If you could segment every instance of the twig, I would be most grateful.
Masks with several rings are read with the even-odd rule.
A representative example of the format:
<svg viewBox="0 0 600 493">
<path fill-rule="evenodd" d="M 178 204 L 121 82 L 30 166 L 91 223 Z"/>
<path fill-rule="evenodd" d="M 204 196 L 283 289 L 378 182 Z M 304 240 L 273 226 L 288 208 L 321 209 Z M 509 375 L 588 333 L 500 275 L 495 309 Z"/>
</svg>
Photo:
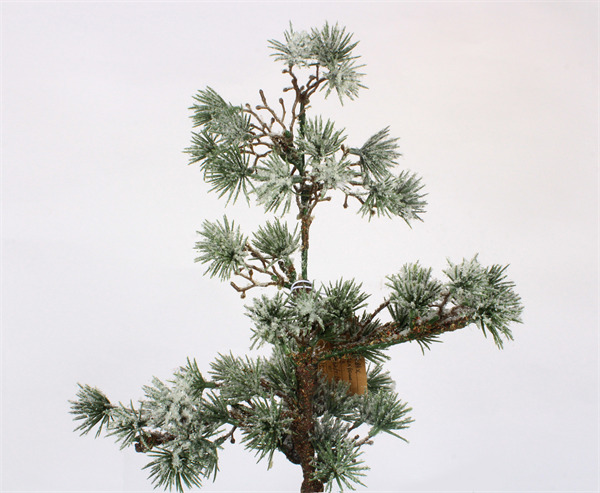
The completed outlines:
<svg viewBox="0 0 600 493">
<path fill-rule="evenodd" d="M 259 122 L 261 126 L 260 130 L 266 133 L 264 135 L 268 135 L 272 133 L 272 128 L 262 120 L 262 118 L 251 108 L 250 104 L 246 104 L 244 110 L 243 110 L 251 115 Z"/>
<path fill-rule="evenodd" d="M 282 115 L 281 119 L 284 123 L 285 120 L 286 112 L 286 110 L 283 98 L 279 98 L 279 102 L 282 108 Z M 290 130 L 291 132 L 291 129 Z"/>
<path fill-rule="evenodd" d="M 265 283 L 253 281 L 252 284 L 242 287 L 238 286 L 231 280 L 230 284 L 236 291 L 241 293 L 240 297 L 243 298 L 242 299 L 246 297 L 246 292 L 251 289 L 255 287 L 262 287 L 275 286 L 279 284 L 273 281 L 271 282 Z"/>
<path fill-rule="evenodd" d="M 226 434 L 220 437 L 215 441 L 219 442 L 223 442 L 227 440 L 228 438 L 230 441 L 230 443 L 234 444 L 235 442 L 234 433 L 237 429 L 238 427 L 237 425 L 233 425 L 232 429 Z"/>
<path fill-rule="evenodd" d="M 293 134 L 293 130 L 295 123 L 298 116 L 296 113 L 297 104 L 302 102 L 302 95 L 297 79 L 291 68 L 284 70 L 284 73 L 288 73 L 292 80 L 292 86 L 289 90 L 293 89 L 295 92 L 295 99 L 291 111 L 292 116 L 291 117 L 290 130 Z"/>
<path fill-rule="evenodd" d="M 366 444 L 368 445 L 372 445 L 374 443 L 372 440 L 373 437 L 369 434 L 368 435 L 363 438 L 364 439 L 358 440 L 354 444 L 358 447 L 360 447 Z M 359 437 L 355 437 L 356 440 Z"/>
<path fill-rule="evenodd" d="M 263 90 L 261 88 L 259 91 L 263 105 L 264 106 L 256 106 L 257 111 L 258 110 L 262 110 L 263 109 L 268 111 L 272 116 L 274 120 L 275 121 L 281 126 L 283 130 L 287 130 L 287 128 L 279 117 L 275 112 L 268 104 Z M 281 98 L 280 101 L 281 103 Z"/>
<path fill-rule="evenodd" d="M 364 325 L 367 325 L 372 322 L 376 315 L 389 306 L 389 305 L 391 301 L 392 300 L 388 299 L 383 301 L 367 319 L 364 323 Z"/>
</svg>

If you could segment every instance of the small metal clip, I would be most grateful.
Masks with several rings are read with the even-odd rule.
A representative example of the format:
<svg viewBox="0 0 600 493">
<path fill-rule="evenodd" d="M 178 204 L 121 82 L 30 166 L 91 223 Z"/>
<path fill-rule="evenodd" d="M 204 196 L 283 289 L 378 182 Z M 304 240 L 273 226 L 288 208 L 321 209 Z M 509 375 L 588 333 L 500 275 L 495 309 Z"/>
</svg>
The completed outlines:
<svg viewBox="0 0 600 493">
<path fill-rule="evenodd" d="M 305 292 L 309 292 L 313 290 L 313 285 L 311 281 L 301 279 L 294 282 L 291 287 L 290 290 L 292 294 L 297 290 L 304 290 Z"/>
</svg>

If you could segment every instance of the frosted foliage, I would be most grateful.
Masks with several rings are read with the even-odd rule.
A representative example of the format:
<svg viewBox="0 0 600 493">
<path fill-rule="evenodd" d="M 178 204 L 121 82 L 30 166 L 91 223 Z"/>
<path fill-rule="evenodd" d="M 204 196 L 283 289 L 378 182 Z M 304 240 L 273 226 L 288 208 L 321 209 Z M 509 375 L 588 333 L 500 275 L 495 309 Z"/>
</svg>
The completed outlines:
<svg viewBox="0 0 600 493">
<path fill-rule="evenodd" d="M 318 296 L 312 293 L 300 293 L 294 301 L 294 309 L 303 326 L 308 326 L 309 328 L 316 324 L 321 327 L 323 326 L 323 319 L 326 315 L 326 312 L 319 299 Z"/>
<path fill-rule="evenodd" d="M 476 256 L 470 260 L 465 260 L 460 264 L 450 264 L 449 268 L 444 271 L 450 279 L 449 288 L 452 299 L 455 304 L 467 307 L 472 311 L 472 320 L 483 330 L 489 330 L 498 346 L 502 346 L 500 333 L 509 339 L 513 339 L 508 326 L 508 322 L 521 322 L 522 307 L 519 296 L 513 291 L 514 283 L 507 281 L 504 272 L 507 268 L 496 265 L 486 268 L 480 265 Z"/>
<path fill-rule="evenodd" d="M 299 65 L 297 66 L 307 65 L 306 60 L 312 56 L 313 48 L 313 42 L 311 36 L 305 31 L 292 31 L 287 39 L 287 45 L 289 52 L 288 57 L 286 61 L 291 65 Z"/>
<path fill-rule="evenodd" d="M 273 344 L 278 344 L 285 343 L 295 337 L 301 336 L 301 328 L 295 320 L 294 314 L 291 309 L 285 305 L 286 300 L 279 294 L 271 299 L 263 295 L 259 298 L 254 300 L 254 305 L 246 307 L 248 311 L 249 316 L 255 324 L 254 333 L 255 342 L 259 345 L 264 341 Z"/>
<path fill-rule="evenodd" d="M 393 289 L 392 300 L 395 308 L 399 313 L 404 313 L 412 320 L 416 317 L 425 318 L 429 318 L 433 313 L 431 306 L 438 298 L 442 289 L 442 284 L 431 277 L 431 269 L 423 268 L 418 264 L 407 264 L 402 267 L 400 272 L 396 275 L 389 277 L 390 283 L 387 285 Z"/>
<path fill-rule="evenodd" d="M 153 379 L 153 386 L 144 388 L 148 399 L 141 402 L 143 406 L 147 411 L 148 425 L 158 428 L 177 436 L 182 435 L 188 436 L 194 433 L 195 426 L 200 407 L 200 401 L 193 397 L 195 394 L 192 376 L 187 372 L 181 371 L 175 374 L 175 379 L 171 388 L 158 379 Z"/>
<path fill-rule="evenodd" d="M 237 234 L 233 231 L 229 231 L 225 239 L 222 243 L 222 247 L 228 250 L 228 255 L 231 259 L 231 263 L 237 265 L 242 265 L 246 256 L 245 247 L 241 243 L 237 241 Z"/>
<path fill-rule="evenodd" d="M 264 372 L 265 361 L 260 358 L 254 360 L 248 357 L 241 359 L 230 354 L 228 355 L 221 355 L 211 364 L 212 370 L 211 370 L 214 380 L 221 382 L 220 397 L 230 402 L 237 402 L 251 399 L 252 397 L 265 395 L 265 390 L 261 383 Z"/>
<path fill-rule="evenodd" d="M 413 420 L 406 416 L 411 409 L 399 400 L 396 393 L 384 390 L 379 391 L 366 394 L 360 403 L 359 408 L 359 421 L 372 425 L 369 435 L 374 436 L 380 432 L 386 432 L 398 437 L 394 430 L 406 429 Z"/>
<path fill-rule="evenodd" d="M 261 182 L 255 189 L 258 203 L 264 206 L 267 211 L 276 211 L 279 207 L 283 207 L 284 212 L 288 212 L 293 192 L 293 180 L 290 171 L 289 165 L 280 158 L 271 154 L 268 159 L 265 167 L 261 167 L 257 171 L 256 179 Z"/>
<path fill-rule="evenodd" d="M 186 461 L 189 453 L 190 446 L 189 442 L 185 442 L 177 441 L 170 447 L 171 457 L 171 464 L 164 464 L 164 473 L 168 473 L 171 469 L 181 470 L 183 465 L 184 461 Z"/>
<path fill-rule="evenodd" d="M 111 422 L 108 427 L 108 433 L 110 436 L 114 436 L 117 442 L 121 442 L 121 448 L 124 448 L 132 443 L 137 434 L 140 433 L 145 423 L 144 421 L 145 417 L 141 410 L 138 414 L 133 408 L 126 408 L 121 404 L 110 411 Z"/>
<path fill-rule="evenodd" d="M 313 432 L 313 439 L 318 442 L 329 443 L 339 443 L 348 439 L 349 425 L 340 419 L 325 411 L 322 417 L 315 422 L 315 426 Z"/>
<path fill-rule="evenodd" d="M 289 395 L 293 394 L 296 390 L 297 386 L 296 373 L 296 366 L 292 360 L 288 357 L 290 350 L 296 349 L 294 345 L 285 347 L 275 345 L 269 359 L 265 360 L 264 369 L 264 377 L 280 395 L 284 394 Z"/>
<path fill-rule="evenodd" d="M 351 42 L 352 35 L 346 33 L 344 28 L 327 24 L 321 29 L 314 29 L 309 33 L 304 31 L 296 32 L 290 26 L 290 30 L 285 32 L 285 42 L 270 40 L 271 48 L 275 50 L 274 56 L 276 60 L 285 62 L 288 67 L 307 67 L 311 65 L 318 65 L 328 70 L 322 74 L 326 81 L 326 97 L 334 89 L 341 100 L 345 96 L 352 100 L 364 86 L 358 81 L 365 75 L 356 71 L 360 67 L 354 63 L 357 56 L 351 55 L 358 42 Z"/>
<path fill-rule="evenodd" d="M 246 250 L 247 240 L 242 234 L 239 228 L 236 228 L 234 223 L 230 223 L 225 216 L 222 223 L 218 222 L 212 223 L 208 221 L 204 222 L 202 230 L 198 232 L 204 239 L 196 243 L 195 248 L 202 254 L 194 260 L 197 262 L 209 263 L 207 273 L 212 276 L 218 276 L 222 279 L 227 279 L 238 269 L 242 267 L 247 254 Z"/>
<path fill-rule="evenodd" d="M 475 257 L 469 261 L 465 260 L 460 264 L 451 266 L 446 272 L 452 281 L 451 293 L 456 304 L 467 306 L 474 309 L 476 312 L 484 308 L 487 303 L 487 296 L 489 288 L 485 274 L 485 270 Z"/>
<path fill-rule="evenodd" d="M 393 186 L 395 201 L 394 207 L 396 214 L 408 221 L 418 219 L 419 206 L 421 205 L 419 201 L 420 197 L 416 197 L 413 187 L 402 179 L 405 177 L 399 177 L 394 180 Z M 414 177 L 410 177 L 407 181 L 412 181 Z"/>
<path fill-rule="evenodd" d="M 192 145 L 184 150 L 185 152 L 191 155 L 190 160 L 190 164 L 204 161 L 214 155 L 218 154 L 219 149 L 218 145 L 218 137 L 212 134 L 205 128 L 200 132 L 192 132 Z M 205 166 L 203 163 L 201 169 Z"/>
<path fill-rule="evenodd" d="M 188 488 L 201 486 L 200 476 L 208 477 L 217 470 L 216 453 L 214 446 L 207 441 L 200 441 L 194 442 L 175 439 L 169 443 L 166 448 L 160 448 L 148 453 L 154 460 L 145 466 L 145 469 L 150 469 L 150 477 L 156 487 L 162 487 L 171 490 L 174 486 L 179 491 L 183 491 L 184 486 Z"/>
<path fill-rule="evenodd" d="M 314 293 L 296 293 L 293 298 L 288 299 L 279 293 L 273 298 L 269 298 L 264 295 L 254 300 L 253 305 L 246 307 L 249 315 L 255 326 L 253 330 L 255 342 L 259 346 L 264 342 L 275 344 L 291 344 L 294 340 L 307 334 L 315 327 L 323 327 L 327 312 L 321 299 Z"/>
<path fill-rule="evenodd" d="M 364 74 L 356 72 L 356 68 L 353 63 L 348 62 L 344 62 L 328 72 L 325 76 L 328 82 L 326 93 L 326 97 L 331 93 L 332 89 L 335 89 L 341 102 L 343 102 L 343 96 L 347 97 L 351 100 L 358 96 L 359 89 L 364 87 L 360 82 L 360 80 Z"/>
<path fill-rule="evenodd" d="M 249 138 L 249 121 L 247 117 L 243 115 L 240 108 L 225 103 L 223 106 L 214 108 L 211 114 L 212 118 L 210 122 L 205 125 L 213 134 L 220 136 L 227 144 L 236 145 L 242 143 Z"/>
<path fill-rule="evenodd" d="M 362 484 L 358 478 L 365 475 L 363 471 L 368 469 L 360 458 L 362 454 L 354 439 L 349 434 L 351 426 L 326 412 L 315 424 L 313 431 L 313 442 L 317 455 L 315 463 L 315 475 L 326 482 L 327 491 L 333 491 L 335 483 L 341 491 L 345 487 L 354 490 L 353 483 Z"/>
<path fill-rule="evenodd" d="M 288 224 L 277 219 L 273 222 L 268 222 L 254 233 L 253 245 L 266 256 L 273 259 L 286 259 L 296 251 L 299 247 L 300 239 L 297 233 L 297 227 L 293 232 L 289 232 Z"/>
<path fill-rule="evenodd" d="M 210 192 L 216 191 L 220 197 L 227 196 L 227 203 L 231 199 L 234 203 L 242 192 L 247 197 L 247 185 L 249 176 L 252 172 L 248 165 L 248 158 L 241 153 L 238 149 L 233 148 L 229 149 L 221 149 L 220 154 L 212 157 L 205 162 L 204 172 L 204 177 L 206 182 L 212 185 Z"/>
<path fill-rule="evenodd" d="M 326 189 L 338 189 L 343 190 L 347 188 L 348 183 L 354 175 L 348 167 L 348 163 L 344 161 L 339 161 L 334 158 L 328 158 L 313 164 L 313 170 L 315 181 L 322 184 Z"/>
<path fill-rule="evenodd" d="M 408 172 L 402 172 L 398 177 L 391 177 L 378 182 L 367 182 L 366 187 L 369 192 L 365 199 L 360 212 L 382 215 L 390 217 L 395 215 L 402 217 L 408 224 L 411 220 L 420 219 L 419 214 L 423 213 L 426 204 L 420 191 L 422 187 L 420 180 L 417 176 Z"/>
<path fill-rule="evenodd" d="M 196 103 L 191 109 L 195 111 L 192 117 L 196 126 L 204 125 L 206 130 L 215 135 L 220 136 L 227 144 L 237 145 L 248 139 L 249 135 L 249 119 L 243 113 L 240 107 L 234 106 L 228 103 L 211 88 L 207 88 L 194 97 Z"/>
<path fill-rule="evenodd" d="M 374 392 L 382 390 L 385 391 L 394 391 L 396 387 L 396 383 L 395 382 L 388 371 L 383 371 L 382 365 L 378 364 L 371 367 L 367 370 L 368 374 L 368 389 L 370 392 Z"/>
<path fill-rule="evenodd" d="M 335 130 L 333 122 L 329 120 L 324 124 L 321 117 L 314 119 L 309 119 L 306 123 L 303 136 L 298 142 L 298 148 L 310 156 L 314 159 L 318 160 L 332 155 L 340 149 L 342 144 L 346 138 L 343 134 L 343 130 Z"/>
<path fill-rule="evenodd" d="M 216 115 L 218 123 L 218 128 L 220 135 L 222 135 L 226 142 L 236 145 L 247 140 L 249 136 L 248 129 L 249 125 L 248 118 L 243 116 L 238 108 L 232 107 L 230 106 L 224 111 Z"/>
<path fill-rule="evenodd" d="M 302 138 L 297 143 L 298 150 L 306 155 L 311 169 L 309 173 L 313 182 L 323 185 L 325 189 L 342 188 L 352 178 L 356 175 L 349 167 L 350 162 L 335 159 L 334 154 L 339 151 L 346 138 L 343 134 L 343 130 L 335 130 L 333 122 L 327 120 L 325 124 L 321 117 L 307 121 Z"/>
<path fill-rule="evenodd" d="M 269 457 L 269 468 L 272 464 L 272 457 L 278 446 L 290 432 L 289 427 L 292 421 L 289 417 L 282 414 L 283 408 L 282 404 L 273 398 L 268 399 L 256 399 L 253 403 L 253 419 L 251 424 L 244 432 L 243 441 L 247 442 L 247 447 L 256 450 L 259 460 L 265 457 Z"/>
<path fill-rule="evenodd" d="M 453 282 L 453 292 L 455 296 L 460 297 L 472 292 L 479 287 L 480 287 L 484 272 L 484 269 L 475 256 L 470 260 L 463 259 L 463 261 L 459 264 L 453 264 L 449 261 L 449 268 L 444 271 Z"/>
<path fill-rule="evenodd" d="M 370 177 L 378 179 L 389 177 L 389 170 L 396 166 L 396 160 L 400 155 L 397 149 L 397 139 L 389 137 L 389 127 L 386 127 L 369 138 L 360 149 L 354 148 L 350 149 L 351 153 L 359 156 L 363 173 Z"/>
</svg>

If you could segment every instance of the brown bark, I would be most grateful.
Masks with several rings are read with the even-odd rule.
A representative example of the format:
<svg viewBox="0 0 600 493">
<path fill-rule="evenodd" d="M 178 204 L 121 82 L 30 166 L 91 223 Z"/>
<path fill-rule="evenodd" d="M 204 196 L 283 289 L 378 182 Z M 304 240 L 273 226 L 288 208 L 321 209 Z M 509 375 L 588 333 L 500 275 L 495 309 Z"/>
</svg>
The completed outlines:
<svg viewBox="0 0 600 493">
<path fill-rule="evenodd" d="M 301 487 L 301 493 L 315 493 L 324 491 L 324 483 L 313 478 L 315 469 L 313 464 L 315 456 L 315 451 L 310 439 L 311 433 L 314 425 L 313 404 L 313 396 L 315 391 L 317 374 L 317 366 L 311 362 L 300 361 L 296 369 L 296 373 L 298 385 L 298 403 L 297 414 L 292 426 L 294 448 L 300 459 L 300 463 L 303 474 L 303 481 Z"/>
</svg>

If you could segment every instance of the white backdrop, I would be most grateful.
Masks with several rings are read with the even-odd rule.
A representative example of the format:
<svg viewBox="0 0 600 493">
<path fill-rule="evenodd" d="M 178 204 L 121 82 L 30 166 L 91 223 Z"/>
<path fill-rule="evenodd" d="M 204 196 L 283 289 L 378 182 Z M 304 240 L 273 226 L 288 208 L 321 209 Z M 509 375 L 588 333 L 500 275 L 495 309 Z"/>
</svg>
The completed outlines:
<svg viewBox="0 0 600 493">
<path fill-rule="evenodd" d="M 341 108 L 335 99 L 314 98 L 313 109 L 346 128 L 350 145 L 361 145 L 366 138 L 387 125 L 401 139 L 402 165 L 424 177 L 429 205 L 423 221 L 410 229 L 400 220 L 366 221 L 335 203 L 322 206 L 313 225 L 310 275 L 320 281 L 356 277 L 371 293 L 374 307 L 383 297 L 385 278 L 407 262 L 419 260 L 440 274 L 447 257 L 457 262 L 478 252 L 483 264 L 506 263 L 525 304 L 524 324 L 514 327 L 515 341 L 499 351 L 473 327 L 448 335 L 424 357 L 415 344 L 393 348 L 388 366 L 397 382 L 397 391 L 413 408 L 415 422 L 405 435 L 411 444 L 381 436 L 365 455 L 370 470 L 364 491 L 598 491 L 598 4 L 594 2 L 2 2 L 2 491 L 151 491 L 142 454 L 120 450 L 108 439 L 78 438 L 67 410 L 79 381 L 100 387 L 113 401 L 137 400 L 153 375 L 166 380 L 191 355 L 203 371 L 218 352 L 247 353 L 250 333 L 242 301 L 228 285 L 202 276 L 204 268 L 193 262 L 195 235 L 203 220 L 220 218 L 224 209 L 182 152 L 190 140 L 189 108 L 194 92 L 209 85 L 232 103 L 259 103 L 258 88 L 274 99 L 287 81 L 269 55 L 267 39 L 280 39 L 290 20 L 298 30 L 338 21 L 356 35 L 369 89 Z M 239 444 L 222 451 L 218 480 L 205 483 L 204 491 L 299 491 L 300 471 L 279 457 L 270 472 Z M 265 219 L 262 210 L 239 204 L 226 212 L 249 232 Z"/>
</svg>

